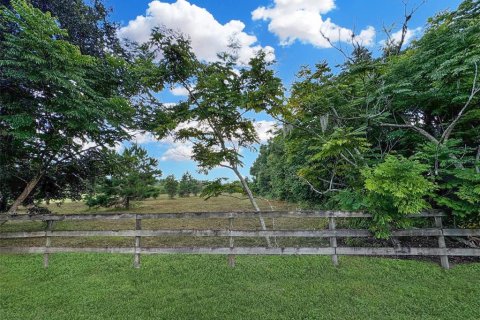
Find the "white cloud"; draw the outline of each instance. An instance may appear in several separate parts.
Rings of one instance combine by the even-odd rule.
[[[133,143],[141,144],[145,144],[154,142],[158,141],[151,133],[143,131],[135,130],[127,130],[128,134],[130,134],[131,138],[129,141]]]
[[[160,159],[162,161],[187,161],[191,160],[192,154],[193,145],[189,142],[185,142],[183,143],[179,142],[175,142],[171,144],[167,150]]]
[[[190,161],[193,154],[193,145],[190,141],[182,142],[174,141],[173,136],[169,136],[159,141],[163,144],[167,146],[167,149],[160,159],[162,161]],[[268,141],[273,136],[273,132],[276,128],[276,121],[270,121],[262,120],[260,121],[255,121],[254,126],[257,132],[259,139],[259,143],[264,143]],[[198,128],[203,127],[203,130],[208,130],[207,126],[199,124],[196,120],[188,123],[183,123],[178,126],[176,130],[179,130],[183,128]]]
[[[418,27],[414,29],[407,29],[403,45],[404,46],[408,45],[410,42],[420,36],[423,30],[422,27]],[[398,44],[401,40],[402,34],[402,30],[400,29],[390,35],[390,39],[393,43]],[[387,42],[386,40],[382,40],[378,43],[383,47],[386,46]]]
[[[407,30],[404,41],[404,45],[407,45],[410,41],[414,39],[421,34],[422,30],[422,27],[418,27],[414,29],[407,29]],[[402,34],[402,30],[399,30],[391,35],[392,40],[393,40],[397,43],[399,43],[401,39]]]
[[[264,143],[274,136],[274,131],[277,127],[277,125],[275,121],[267,121],[263,120],[261,121],[257,121],[253,124],[257,132],[259,139],[259,143]]]
[[[183,87],[179,86],[178,86],[171,89],[170,90],[171,93],[175,96],[188,96],[189,93],[187,89]]]
[[[212,14],[205,9],[192,4],[185,0],[178,0],[174,3],[168,3],[157,0],[150,2],[145,15],[130,21],[127,26],[120,29],[119,35],[124,38],[141,43],[148,41],[150,36],[151,28],[159,26],[164,26],[182,32],[190,37],[193,50],[199,58],[208,61],[213,61],[217,60],[217,53],[228,51],[228,46],[234,38],[240,46],[238,54],[240,62],[244,64],[248,62],[250,58],[254,56],[257,51],[263,49],[268,52],[271,59],[274,59],[274,49],[269,46],[263,47],[259,45],[256,36],[248,34],[244,31],[245,25],[242,21],[236,20],[232,20],[224,24],[219,23]]]
[[[268,30],[280,38],[280,45],[289,45],[297,41],[308,43],[320,48],[327,48],[331,47],[330,43],[325,39],[323,35],[327,37],[333,42],[342,42],[351,43],[353,30],[338,25],[332,22],[330,18],[324,19],[322,16],[335,8],[335,0],[274,0],[274,5],[270,7],[260,7],[252,12],[252,20],[260,20],[269,21]],[[366,46],[372,45],[374,41],[375,31],[374,27],[368,26],[355,37],[356,41]]]

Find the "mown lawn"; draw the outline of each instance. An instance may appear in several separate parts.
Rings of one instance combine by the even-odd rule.
[[[0,319],[478,319],[480,307],[480,264],[457,265],[454,269],[445,271],[434,263],[416,261],[375,258],[341,257],[341,266],[335,270],[329,257],[288,256],[259,257],[249,256],[237,257],[237,268],[228,268],[224,256],[142,256],[142,269],[131,268],[132,257],[127,255],[79,254],[56,254],[51,256],[50,269],[42,269],[42,255],[0,255]]]

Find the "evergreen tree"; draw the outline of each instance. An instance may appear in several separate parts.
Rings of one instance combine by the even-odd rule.
[[[134,200],[141,200],[158,196],[160,191],[157,187],[157,178],[161,175],[161,171],[157,169],[158,164],[158,160],[149,157],[146,150],[134,144],[132,147],[125,149],[121,155],[112,152],[110,160],[111,172],[95,185],[94,193],[87,198],[87,205],[92,206],[102,206],[109,207],[115,205],[120,205],[128,209],[130,208],[130,202]]]
[[[178,193],[180,197],[189,197],[192,192],[192,189],[194,182],[193,178],[189,172],[185,172],[187,173],[183,174],[178,187]]]
[[[174,175],[168,175],[164,182],[165,190],[171,199],[173,199],[177,193],[178,187],[178,182],[175,178]]]
[[[202,182],[196,179],[192,179],[191,184],[191,188],[190,190],[191,192],[195,197],[202,192]]]

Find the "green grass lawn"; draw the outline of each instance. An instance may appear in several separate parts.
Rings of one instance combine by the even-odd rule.
[[[341,257],[341,267],[334,269],[329,257],[308,256],[237,257],[237,267],[233,269],[226,266],[226,256],[189,256],[183,255],[143,256],[141,269],[132,268],[132,257],[127,255],[57,254],[51,256],[50,269],[42,269],[42,255],[0,255],[0,319],[478,319],[480,307],[480,264],[465,264],[446,271],[433,263],[416,261],[375,258]]]

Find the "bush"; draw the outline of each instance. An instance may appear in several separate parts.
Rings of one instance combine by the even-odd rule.
[[[429,203],[425,199],[435,188],[434,184],[422,175],[428,170],[428,166],[413,160],[407,159],[401,156],[387,156],[384,161],[373,168],[369,168],[362,170],[362,175],[365,180],[364,184],[365,188],[365,205],[367,209],[373,216],[371,230],[375,232],[376,236],[380,238],[389,238],[391,227],[402,228],[410,226],[411,221],[406,216],[412,214],[416,214],[430,207]]]

